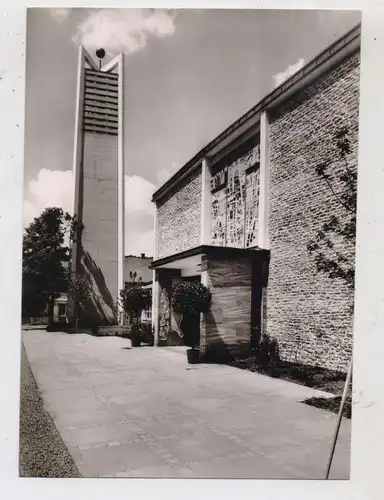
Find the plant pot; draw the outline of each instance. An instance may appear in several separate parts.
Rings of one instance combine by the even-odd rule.
[[[131,343],[132,347],[140,347],[141,345],[141,339],[139,338],[131,338]]]
[[[197,349],[188,349],[187,352],[187,360],[189,364],[195,364],[199,363],[200,359],[200,351]]]

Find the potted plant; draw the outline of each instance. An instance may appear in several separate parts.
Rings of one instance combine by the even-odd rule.
[[[199,332],[200,314],[208,311],[211,305],[212,296],[210,290],[200,282],[196,281],[180,281],[174,288],[172,295],[172,305],[173,309],[180,317],[179,322],[185,345],[192,347],[187,352],[188,363],[197,363],[199,360]]]
[[[120,291],[120,298],[123,304],[124,312],[128,315],[131,333],[131,341],[132,347],[139,347],[141,344],[142,331],[140,323],[140,317],[142,310],[149,306],[151,299],[151,295],[149,290],[144,288],[141,278],[137,279],[137,273],[130,272],[130,281],[126,283],[125,289]]]

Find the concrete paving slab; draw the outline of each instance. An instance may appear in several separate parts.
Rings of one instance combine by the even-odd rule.
[[[323,478],[337,415],[299,403],[305,398],[327,394],[306,387],[221,365],[187,365],[185,348],[167,348],[145,347],[132,349],[128,340],[117,337],[94,337],[84,334],[71,335],[60,332],[47,332],[43,330],[23,331],[23,339],[29,361],[46,406],[83,477],[157,477],[311,479]],[[331,479],[349,479],[350,421],[343,419],[340,436],[331,473]]]

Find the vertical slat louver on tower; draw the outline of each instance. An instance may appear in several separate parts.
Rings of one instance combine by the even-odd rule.
[[[111,135],[118,135],[118,75],[114,73],[109,73],[93,69],[85,69],[84,94],[84,108],[83,131]]]

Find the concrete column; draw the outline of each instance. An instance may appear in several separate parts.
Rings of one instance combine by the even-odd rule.
[[[154,334],[154,346],[159,346],[159,328],[160,296],[160,285],[158,279],[158,272],[155,270],[153,270],[152,275],[152,326]]]
[[[260,188],[259,211],[259,224],[258,239],[259,241],[258,246],[263,249],[269,249],[268,219],[269,193],[269,120],[267,111],[263,111],[260,120]]]
[[[207,261],[207,257],[206,255],[202,255],[201,264],[201,283],[206,286],[208,287],[209,285],[209,281]]]
[[[122,304],[120,300],[120,290],[124,290],[124,268],[125,246],[125,179],[124,156],[124,75],[124,55],[120,54],[118,57],[118,73],[119,77],[118,86],[118,157],[118,281],[118,320],[120,325],[124,325],[124,312]]]
[[[85,63],[86,52],[83,46],[80,46],[78,56],[77,79],[75,118],[73,161],[72,167],[73,175],[73,215],[77,216],[78,220],[82,221],[82,185],[81,180],[82,172],[83,154],[84,136],[82,131],[84,100],[84,87]],[[77,237],[72,246],[71,272],[76,275],[78,273],[79,261],[79,247],[80,243]],[[75,319],[74,310],[74,302],[69,298],[67,315],[70,322],[73,323]]]
[[[201,314],[200,323],[200,356],[202,360],[205,355],[206,351],[207,339],[207,322],[210,312]],[[201,283],[209,288],[208,260],[207,255],[202,255],[201,262]]]
[[[201,209],[201,245],[209,245],[211,241],[211,191],[210,187],[211,175],[211,169],[208,158],[203,158],[202,163],[202,186]]]
[[[157,245],[157,241],[158,221],[158,209],[156,201],[155,204],[154,220],[153,235],[153,260],[156,260],[158,255]]]
[[[84,64],[85,58],[85,49],[81,45],[79,48],[77,75],[77,87],[75,115],[74,147],[73,154],[73,214],[75,215],[81,220],[82,213],[81,171],[83,156],[83,139],[82,126],[83,122],[84,84],[84,80],[85,68]],[[78,260],[78,246],[79,242],[75,241],[73,244],[72,251],[71,271],[77,274]]]
[[[154,346],[159,346],[159,314],[160,292],[160,285],[158,279],[158,271],[154,270],[152,272],[152,327],[154,334]],[[155,202],[154,224],[153,233],[153,260],[157,259],[157,229],[158,227],[157,214],[158,208]]]

